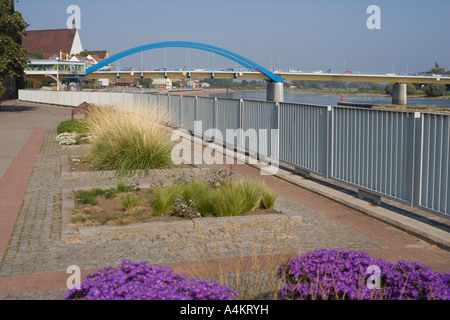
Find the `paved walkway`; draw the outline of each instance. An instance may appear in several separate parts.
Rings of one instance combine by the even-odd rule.
[[[143,237],[116,239],[99,239],[95,241],[66,242],[61,240],[61,189],[69,187],[77,187],[99,184],[99,178],[75,179],[61,179],[61,156],[65,154],[76,154],[77,151],[63,149],[54,142],[57,124],[70,118],[70,109],[12,101],[2,103],[0,117],[0,299],[60,299],[66,291],[67,267],[76,264],[82,268],[83,274],[110,265],[117,265],[121,259],[128,258],[135,261],[148,260],[152,263],[172,266],[179,273],[190,273],[167,245],[167,241],[179,245],[174,238],[167,234],[167,239]],[[318,181],[305,181],[286,172],[284,179],[268,176],[261,176],[258,169],[247,165],[235,165],[232,169],[240,174],[256,179],[263,179],[268,186],[280,194],[280,204],[277,208],[298,216],[302,222],[293,232],[289,244],[300,248],[303,252],[320,247],[331,247],[366,251],[374,256],[396,261],[401,259],[418,261],[431,266],[437,271],[445,272],[450,270],[450,252],[370,216],[312,191],[316,187],[304,183],[314,183],[319,186]],[[448,233],[448,224],[441,224],[433,220],[435,226]],[[219,256],[224,266],[231,265],[228,256]],[[260,236],[246,232],[244,242]],[[192,265],[197,265],[196,257],[192,256]],[[424,228],[430,226],[423,224],[426,219],[416,223],[422,223]],[[115,183],[114,179],[109,179],[108,183]],[[365,203],[370,210],[371,204]]]

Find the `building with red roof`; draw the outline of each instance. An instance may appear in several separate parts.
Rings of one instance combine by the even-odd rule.
[[[68,56],[77,54],[83,51],[83,48],[79,34],[78,29],[51,29],[47,30],[34,30],[26,31],[26,35],[23,39],[22,44],[24,48],[31,52],[37,51],[42,53],[46,59],[54,58],[55,56],[62,60]]]

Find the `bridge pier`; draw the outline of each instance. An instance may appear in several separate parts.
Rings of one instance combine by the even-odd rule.
[[[406,105],[407,103],[407,85],[403,83],[394,83],[393,87],[392,96],[392,104],[402,105]]]
[[[283,102],[284,100],[284,91],[283,82],[279,82],[269,81],[271,82],[267,82],[267,91],[266,100],[268,101]]]

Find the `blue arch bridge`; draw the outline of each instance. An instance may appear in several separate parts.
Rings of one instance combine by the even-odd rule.
[[[231,79],[261,79],[267,81],[267,101],[283,101],[283,81],[288,80],[346,81],[369,82],[390,82],[394,83],[392,99],[393,104],[406,104],[406,83],[437,83],[450,84],[450,77],[436,76],[371,75],[363,74],[338,74],[328,73],[324,74],[310,73],[291,73],[273,72],[238,54],[215,46],[195,42],[177,41],[168,41],[149,44],[140,46],[120,52],[88,68],[83,67],[84,63],[73,63],[73,67],[66,66],[69,62],[32,61],[25,71],[27,78],[41,78],[49,76],[55,79],[59,82],[59,78],[69,78],[80,77],[85,79],[126,78],[188,78],[203,79],[208,78]],[[105,67],[122,58],[141,52],[161,48],[190,48],[210,52],[227,58],[248,69],[248,72],[228,71],[179,71],[167,71],[169,70],[131,72],[127,71],[101,71]]]

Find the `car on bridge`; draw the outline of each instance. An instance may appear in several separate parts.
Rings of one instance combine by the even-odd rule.
[[[235,70],[232,68],[224,68],[226,69],[222,69],[222,71],[230,71],[231,72]]]
[[[158,69],[154,69],[154,71],[167,71],[167,68],[156,68]]]

